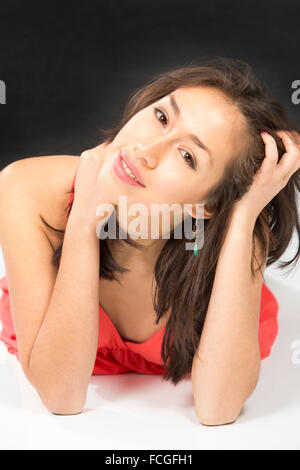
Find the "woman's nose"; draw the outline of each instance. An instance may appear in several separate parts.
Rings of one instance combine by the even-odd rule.
[[[156,163],[155,153],[152,151],[150,149],[147,145],[138,143],[135,146],[135,151],[137,162],[139,165],[145,164],[151,168],[155,167]]]
[[[164,154],[166,150],[165,145],[163,138],[159,137],[157,138],[153,138],[146,142],[136,144],[136,152],[139,157],[145,160],[150,167],[157,164]]]

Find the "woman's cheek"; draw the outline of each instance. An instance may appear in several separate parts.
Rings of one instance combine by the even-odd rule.
[[[160,200],[170,204],[177,202],[179,202],[185,199],[185,194],[187,190],[187,185],[182,186],[181,182],[176,182],[173,180],[171,181],[164,181],[157,192],[157,196],[159,193],[159,196]]]

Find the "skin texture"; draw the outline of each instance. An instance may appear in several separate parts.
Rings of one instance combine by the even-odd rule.
[[[178,202],[181,214],[189,213],[195,217],[195,204],[205,204],[205,196],[210,188],[221,178],[226,163],[237,156],[245,140],[246,126],[245,118],[240,112],[220,91],[206,87],[178,88],[171,93],[181,111],[180,117],[174,114],[168,95],[142,110],[132,117],[121,130],[110,145],[110,150],[103,164],[102,171],[103,190],[107,192],[116,205],[117,219],[120,219],[118,200],[120,195],[127,196],[127,207],[135,203],[141,203],[147,207],[149,215],[152,203],[171,205]],[[148,239],[137,239],[138,243],[144,248],[140,251],[130,247],[115,253],[111,247],[114,256],[124,265],[136,258],[142,263],[153,265],[153,261],[158,255],[167,240],[161,239],[151,239],[150,220],[147,215],[143,218],[148,220],[149,231],[145,233]],[[120,149],[124,150],[139,170],[146,187],[137,187],[122,182],[113,172],[113,161]],[[211,151],[211,163],[207,151],[200,148],[188,138],[188,134],[195,134]],[[197,161],[197,172],[190,166],[192,154]],[[183,212],[183,204],[192,204],[192,210]],[[209,219],[210,215],[205,208],[204,217]],[[128,224],[137,215],[128,217]],[[155,107],[160,109],[155,111]]]

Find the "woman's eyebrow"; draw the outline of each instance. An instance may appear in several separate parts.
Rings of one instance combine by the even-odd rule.
[[[206,151],[208,154],[211,166],[213,165],[212,159],[211,152],[209,148],[194,134],[189,134],[188,137],[198,146],[202,149]],[[173,95],[171,93],[169,96],[169,100],[174,113],[176,117],[177,118],[181,116],[181,112],[179,107]]]

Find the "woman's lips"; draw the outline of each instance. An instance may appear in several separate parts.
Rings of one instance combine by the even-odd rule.
[[[128,157],[123,158],[121,151],[114,160],[113,165],[113,169],[115,173],[118,177],[120,179],[124,182],[132,185],[142,187],[140,186],[145,187],[144,185],[139,182],[136,181],[127,174],[124,169],[122,163],[122,159],[123,159],[130,170],[135,176],[136,172],[132,171],[133,167],[132,169],[127,162]],[[141,178],[139,177],[141,176],[136,176],[137,179]]]
[[[127,155],[122,148],[120,153],[122,158],[123,159],[130,170],[138,180],[142,186],[146,187],[145,186],[144,182],[138,170],[134,164],[130,159],[128,155]]]

